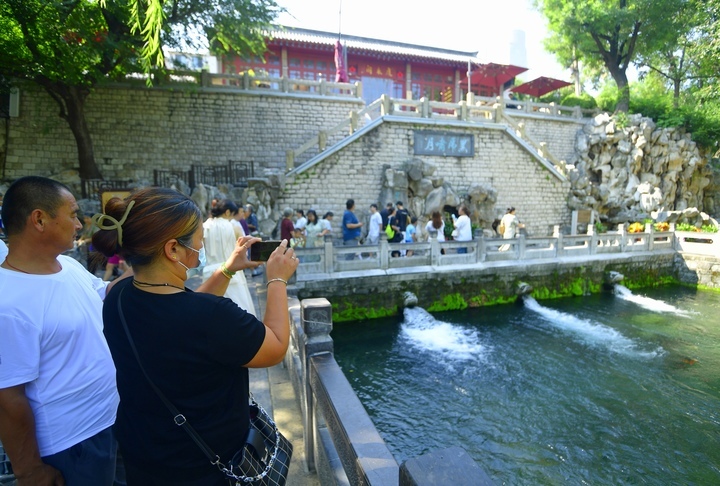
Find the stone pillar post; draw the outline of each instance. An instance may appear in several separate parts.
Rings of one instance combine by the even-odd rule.
[[[439,258],[441,254],[440,244],[436,236],[430,236],[429,239],[430,246],[431,266],[439,266]]]
[[[624,223],[619,225],[618,226],[618,233],[620,242],[621,252],[625,252],[627,245],[627,234],[625,225]]]
[[[526,246],[526,239],[525,235],[521,234],[520,233],[517,237],[518,241],[518,252],[517,250],[518,255],[518,259],[522,259],[521,260],[525,258]]]
[[[389,269],[389,245],[387,235],[383,230],[380,232],[379,249],[380,268],[384,270]]]
[[[325,273],[333,273],[334,269],[334,258],[333,251],[332,234],[326,234],[324,237],[324,269]]]
[[[309,369],[310,359],[314,356],[327,353],[333,354],[334,348],[330,333],[332,329],[332,306],[326,298],[314,298],[301,301],[301,323],[303,331],[303,341],[301,351],[303,371],[303,398],[305,402],[303,408],[303,424],[304,432],[303,436],[306,460],[307,471],[315,471],[315,432],[317,428],[315,421],[316,414],[314,408],[315,403],[310,385]]]

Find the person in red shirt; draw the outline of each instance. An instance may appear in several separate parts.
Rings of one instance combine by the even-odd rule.
[[[292,220],[293,210],[292,208],[285,208],[283,212],[283,218],[280,224],[280,239],[289,241],[293,238],[294,224]]]

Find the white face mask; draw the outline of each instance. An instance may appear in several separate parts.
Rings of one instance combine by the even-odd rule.
[[[198,275],[202,272],[202,268],[207,264],[205,249],[203,244],[199,251],[187,245],[180,243],[181,245],[198,253],[199,263],[197,267],[191,268],[179,261],[176,262],[186,268],[187,279],[194,277],[192,276]]]

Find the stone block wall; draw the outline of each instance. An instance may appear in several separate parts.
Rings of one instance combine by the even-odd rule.
[[[255,161],[256,173],[264,168],[285,170],[286,150],[295,149],[324,129],[331,127],[364,105],[361,101],[326,99],[315,96],[281,95],[263,95],[233,92],[224,93],[183,90],[108,87],[96,89],[88,98],[86,109],[87,120],[93,140],[97,165],[106,179],[129,179],[151,183],[155,168],[189,169],[191,164],[225,164],[228,160]],[[29,86],[21,90],[20,117],[10,120],[5,177],[12,179],[25,175],[49,175],[77,168],[77,153],[74,138],[65,121],[57,116],[58,105],[43,91]]]
[[[525,124],[525,131],[527,135],[538,143],[545,142],[551,154],[558,160],[563,160],[567,163],[573,163],[577,158],[575,147],[575,141],[577,136],[577,132],[587,123],[587,119],[560,119],[553,117],[545,117],[513,115],[516,120]]]
[[[488,128],[461,128],[456,125],[441,128],[455,133],[474,134],[475,156],[471,158],[413,155],[414,130],[428,130],[427,125],[385,121],[372,131],[326,159],[296,176],[287,178],[279,205],[306,209],[313,208],[320,215],[329,209],[335,213],[334,227],[336,234],[340,237],[340,222],[347,198],[355,199],[357,214],[361,221],[366,220],[370,203],[377,203],[383,206],[387,201],[379,201],[386,168],[401,170],[404,163],[411,159],[419,159],[437,166],[434,176],[450,184],[456,193],[463,194],[473,182],[489,185],[498,191],[496,208],[500,217],[508,206],[516,207],[518,218],[525,223],[529,236],[546,236],[551,234],[551,226],[569,221],[569,210],[566,203],[570,183],[557,178],[511,138],[504,130]],[[440,130],[440,124],[434,123],[431,129]]]

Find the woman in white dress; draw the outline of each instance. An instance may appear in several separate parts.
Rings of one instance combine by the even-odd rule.
[[[203,223],[204,230],[203,239],[207,262],[203,270],[203,281],[207,280],[219,266],[227,260],[236,247],[237,238],[235,228],[231,221],[240,208],[233,201],[225,199],[218,202],[212,210],[211,217]],[[237,305],[251,314],[256,316],[256,312],[244,273],[241,271],[234,274],[224,296],[234,301]]]

